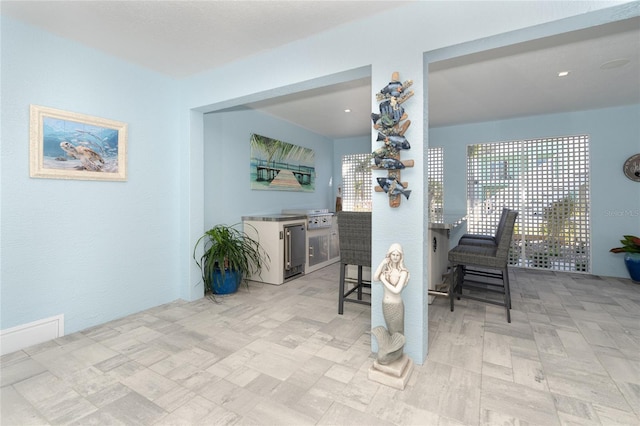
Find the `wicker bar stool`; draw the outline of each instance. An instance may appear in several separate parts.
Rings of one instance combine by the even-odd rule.
[[[511,210],[507,210],[503,228],[497,246],[485,245],[471,245],[459,244],[449,251],[448,258],[450,263],[453,276],[450,282],[450,298],[451,308],[453,311],[454,295],[458,298],[466,298],[499,305],[505,307],[508,321],[510,323],[511,298],[509,285],[508,266],[508,257],[518,212]],[[464,287],[489,292],[496,292],[503,295],[503,301],[496,300],[463,292]],[[483,277],[480,280],[472,277]]]
[[[497,247],[499,241],[504,230],[505,223],[509,209],[503,208],[499,222],[494,235],[472,234],[464,234],[459,240],[458,244],[469,245],[490,246]]]
[[[346,212],[342,211],[337,213],[340,253],[340,269],[339,300],[338,313],[343,314],[344,306],[344,302],[349,302],[367,305],[371,305],[370,298],[370,293],[363,292],[363,289],[371,287],[371,282],[363,279],[363,267],[371,267],[371,212]],[[358,275],[353,287],[346,290],[346,269],[347,265],[355,265],[358,269]],[[355,292],[355,297],[348,297]],[[368,300],[362,297],[366,296]]]

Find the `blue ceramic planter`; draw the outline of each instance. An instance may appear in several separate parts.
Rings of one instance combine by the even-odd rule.
[[[624,260],[630,276],[632,280],[637,283],[640,283],[640,253],[625,253]]]
[[[240,273],[236,271],[227,270],[225,270],[224,279],[221,272],[222,271],[217,270],[212,273],[212,281],[213,293],[221,295],[234,293],[236,292],[241,281],[242,277]]]

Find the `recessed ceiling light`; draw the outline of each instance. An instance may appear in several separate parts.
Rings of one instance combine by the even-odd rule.
[[[622,59],[618,59],[612,60],[604,63],[599,67],[602,69],[611,69],[621,67],[629,63],[630,61],[631,60],[624,58],[620,58]]]
[[[560,71],[562,72],[558,72],[558,77],[564,77],[568,76],[570,72],[568,71]]]
[[[351,111],[351,109],[348,109],[348,108],[343,111],[346,113],[350,113]]]

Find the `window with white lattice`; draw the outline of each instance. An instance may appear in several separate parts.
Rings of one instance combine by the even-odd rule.
[[[371,197],[372,187],[371,154],[352,154],[343,156],[342,161],[342,209],[345,211],[371,211],[372,207],[372,202]]]
[[[428,171],[427,175],[428,179],[428,183],[429,203],[430,213],[438,214],[442,214],[444,210],[443,201],[444,175],[444,155],[442,147],[428,147],[428,159],[427,163],[428,167]]]
[[[470,145],[467,152],[468,233],[494,234],[503,206],[519,211],[510,256],[510,264],[526,267],[566,271],[590,272],[590,230],[589,209],[590,205],[589,176],[589,138],[585,135]]]

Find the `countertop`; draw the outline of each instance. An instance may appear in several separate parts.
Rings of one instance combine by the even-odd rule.
[[[275,214],[266,214],[251,216],[243,216],[242,219],[244,221],[261,221],[274,222],[293,221],[300,220],[306,223],[307,219],[307,215],[297,214],[285,214],[277,213]]]
[[[429,228],[434,229],[454,229],[466,221],[466,213],[452,213],[432,214],[430,218]],[[248,216],[243,216],[242,221],[261,221],[274,222],[295,221],[299,220],[307,222],[307,216],[302,214],[288,214],[276,213],[274,214],[264,214]]]
[[[457,213],[453,212],[451,213],[435,213],[430,215],[429,228],[432,229],[445,229],[450,230],[454,229],[459,226],[466,221],[466,213],[462,212]]]

